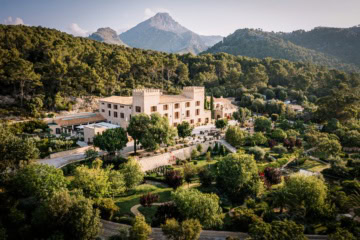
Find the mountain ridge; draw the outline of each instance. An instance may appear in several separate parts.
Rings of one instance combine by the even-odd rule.
[[[202,53],[214,53],[223,52],[235,55],[241,55],[250,57],[261,58],[271,57],[277,59],[284,59],[292,61],[311,62],[316,64],[348,71],[360,71],[360,54],[353,53],[356,59],[359,58],[358,62],[354,61],[350,61],[340,56],[340,54],[335,54],[329,50],[325,51],[321,46],[329,45],[331,49],[335,48],[334,40],[314,37],[307,37],[307,41],[301,41],[299,37],[296,37],[296,34],[302,34],[303,30],[296,31],[289,33],[278,33],[262,31],[261,29],[252,29],[247,28],[243,29],[239,29],[225,38],[220,42],[211,47]],[[350,52],[358,48],[360,53],[360,33],[359,35],[359,44],[353,44],[354,46]],[[311,44],[309,39],[316,39],[316,43],[321,47],[315,47],[314,44]],[[317,31],[321,28],[317,29],[311,31]],[[343,48],[342,45],[337,48]],[[342,50],[339,50],[341,54]]]
[[[108,43],[109,44],[113,44],[127,46],[124,42],[120,39],[115,30],[114,30],[109,27],[104,27],[106,28],[100,28],[95,32],[90,35],[89,36],[88,38],[102,42]]]
[[[161,51],[171,53],[185,53],[189,52],[197,54],[205,50],[210,46],[212,46],[217,40],[221,41],[222,37],[216,36],[203,36],[195,33],[184,27],[176,21],[167,13],[157,13],[156,15],[138,24],[134,27],[125,32],[124,32],[119,35],[121,40],[128,45],[132,47]]]

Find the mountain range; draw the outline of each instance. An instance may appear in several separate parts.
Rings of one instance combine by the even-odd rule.
[[[167,13],[157,13],[156,15],[142,22],[125,32],[117,36],[115,31],[109,28],[101,28],[89,36],[89,38],[100,41],[113,44],[125,45],[125,44],[131,47],[161,51],[169,53],[186,53],[190,52],[194,54],[197,54],[204,51],[209,47],[222,40],[223,36],[205,36],[197,34],[184,27],[177,22]]]
[[[278,59],[284,59],[292,61],[312,62],[316,64],[348,71],[360,71],[360,26],[356,26],[349,28],[338,28],[318,27],[310,31],[299,30],[289,33],[276,33],[263,31],[259,29],[240,29],[226,37],[221,41],[208,49],[203,53],[214,53],[223,52],[235,55],[240,55],[259,58],[271,57]]]
[[[89,38],[107,43],[127,46],[137,48],[153,50],[171,53],[187,53],[200,54],[224,52],[229,54],[260,58],[271,57],[277,59],[284,59],[296,62],[310,62],[315,64],[347,71],[360,71],[360,25],[349,28],[341,28],[319,27],[309,31],[299,30],[288,33],[278,32],[267,32],[260,29],[239,29],[225,38],[221,36],[205,36],[197,34],[184,27],[176,21],[167,13],[157,13],[156,15],[142,22],[125,32],[118,35],[115,31],[110,28],[100,28],[94,33],[89,36]]]

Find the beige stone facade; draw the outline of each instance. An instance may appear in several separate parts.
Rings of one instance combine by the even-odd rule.
[[[156,112],[168,118],[171,125],[175,126],[181,122],[186,121],[193,125],[200,125],[208,123],[211,121],[211,112],[204,109],[204,105],[205,91],[204,87],[185,87],[180,95],[165,95],[158,89],[134,89],[132,97],[123,97],[115,96],[104,98],[99,100],[99,110],[103,117],[106,118],[107,122],[126,128],[132,116],[142,113],[151,114]]]
[[[238,109],[238,107],[231,103],[231,100],[222,97],[220,98],[214,98],[214,105],[215,119],[220,119],[225,118],[229,119],[232,117],[233,113],[237,111]]]

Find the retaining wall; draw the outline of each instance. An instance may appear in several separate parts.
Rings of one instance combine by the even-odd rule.
[[[154,169],[161,166],[171,165],[175,163],[174,160],[177,159],[184,160],[190,158],[192,150],[197,148],[197,145],[202,145],[202,150],[201,154],[207,153],[206,152],[209,146],[214,147],[216,141],[215,140],[203,143],[199,143],[188,147],[172,151],[170,151],[166,153],[154,156],[149,157],[145,157],[138,160],[144,172],[150,170]]]

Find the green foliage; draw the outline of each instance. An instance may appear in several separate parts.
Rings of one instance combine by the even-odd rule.
[[[214,227],[222,225],[222,220],[221,209],[219,205],[219,198],[216,194],[212,193],[208,194],[206,193],[202,193],[195,189],[179,189],[174,192],[172,196],[173,200],[183,217],[187,219],[198,219],[202,225],[206,228]]]
[[[339,228],[337,228],[335,232],[331,234],[329,234],[329,240],[356,240],[356,239],[353,234],[345,229]]]
[[[228,125],[228,123],[226,119],[219,119],[217,120],[216,120],[215,124],[216,128],[218,128],[222,130]]]
[[[93,140],[94,144],[94,146],[99,147],[101,150],[109,152],[110,154],[114,154],[115,152],[119,151],[125,147],[128,141],[127,135],[125,130],[123,128],[119,127],[119,128],[112,129],[108,129],[101,134],[96,135]]]
[[[148,150],[155,150],[159,148],[160,144],[174,145],[174,139],[177,135],[177,133],[176,129],[171,126],[170,127],[169,121],[167,117],[163,117],[158,113],[154,113],[150,115],[150,120],[148,124],[143,126],[146,130],[145,130],[144,134],[139,140],[143,147]]]
[[[194,159],[199,156],[199,154],[198,150],[194,148],[193,150],[192,148],[191,154],[190,158],[191,156],[191,159]]]
[[[238,121],[239,123],[244,124],[247,119],[251,116],[251,112],[250,110],[246,108],[240,107],[238,111],[233,113],[233,115],[234,119]]]
[[[191,135],[193,128],[189,123],[190,122],[185,121],[177,125],[177,129],[178,135],[179,137],[184,138],[190,136],[191,136]]]
[[[261,148],[256,146],[257,147],[253,147],[249,148],[248,153],[254,155],[255,160],[263,160],[265,155],[265,151]]]
[[[213,173],[207,168],[204,168],[200,170],[198,174],[201,184],[205,187],[211,186],[212,183],[215,179],[215,177]]]
[[[284,220],[286,221],[274,221],[270,223],[266,223],[262,221],[260,221],[251,225],[249,233],[251,239],[256,240],[287,240],[291,239],[298,240],[304,240],[308,238],[304,234],[304,227],[301,225],[299,225],[292,221]]]
[[[147,131],[150,124],[150,117],[146,114],[139,114],[137,115],[136,115],[131,118],[128,126],[127,129],[128,134],[134,139],[134,151],[136,154],[136,147],[139,140],[142,139],[143,135],[144,137],[146,132]]]
[[[277,141],[282,142],[286,137],[287,139],[287,135],[286,132],[281,129],[274,129],[271,134],[271,137]]]
[[[109,166],[105,169],[100,168],[98,165],[94,165],[94,167],[90,168],[86,166],[80,166],[75,169],[74,175],[74,179],[72,182],[72,186],[83,190],[85,196],[96,198],[108,197],[109,196],[118,195],[124,192],[126,188],[124,175],[121,172],[113,170]]]
[[[270,131],[271,127],[271,120],[267,119],[269,118],[263,117],[259,117],[255,119],[254,126],[254,130],[257,131],[265,132]]]
[[[223,190],[229,197],[232,201],[237,202],[241,202],[248,196],[255,197],[260,192],[261,186],[256,163],[253,156],[241,153],[232,153],[234,154],[229,154],[223,158],[218,162],[217,177],[216,181],[217,181],[218,188]]]
[[[147,240],[152,231],[150,226],[147,224],[143,215],[138,215],[135,217],[135,221],[131,229],[130,230],[130,239],[133,240]]]
[[[238,148],[244,145],[245,143],[246,132],[242,131],[239,127],[234,126],[230,126],[227,130],[225,135],[225,139],[228,143],[237,148]]]
[[[199,239],[201,231],[202,231],[202,227],[198,219],[191,219],[185,220],[179,224],[175,219],[168,219],[165,224],[161,225],[161,228],[163,232],[167,239],[172,240],[195,240]]]
[[[283,146],[279,145],[272,148],[273,153],[274,152],[281,155],[287,152],[287,149]]]
[[[255,132],[255,133],[251,135],[247,135],[246,140],[245,138],[246,145],[254,146],[261,145],[265,145],[267,141],[267,139],[262,132]]]
[[[66,189],[68,183],[61,170],[56,168],[52,166],[39,164],[29,164],[19,169],[15,175],[11,179],[11,187],[18,196],[23,197],[35,196],[39,199],[43,199],[51,197],[55,193],[62,190]]]
[[[184,178],[187,183],[190,183],[194,177],[195,177],[197,173],[197,169],[193,166],[195,165],[189,164],[185,164],[185,166],[183,168],[183,172]]]
[[[355,38],[345,39],[341,36],[342,32],[337,35],[338,29],[323,28],[319,30],[317,29],[307,32],[298,31],[288,34],[261,31],[261,29],[240,29],[228,36],[222,41],[205,51],[205,53],[212,53],[225,52],[229,54],[260,58],[286,59],[291,61],[306,62],[313,62],[319,65],[343,69],[350,71],[356,71],[359,60],[353,52],[358,48],[350,43]],[[277,82],[282,82],[291,74],[286,67],[282,65],[278,66],[275,65],[273,71],[278,76]],[[335,51],[338,41],[351,41],[346,45],[351,46],[350,49],[342,51]],[[298,88],[303,89],[309,84],[308,76],[299,77]],[[329,45],[324,46],[323,42],[330,42]],[[348,34],[352,35],[350,28]],[[331,35],[331,40],[328,39]]]
[[[123,163],[121,170],[119,171],[123,174],[125,182],[125,185],[128,190],[131,189],[132,189],[143,181],[144,175],[144,174],[139,163],[136,159],[132,158],[130,158],[124,165]]]
[[[39,154],[39,150],[37,149],[34,141],[28,138],[24,139],[16,136],[11,132],[9,128],[5,126],[0,124],[0,172],[6,171],[4,170],[9,169],[14,169],[18,168],[21,162],[28,162],[33,159],[37,158]]]
[[[249,229],[250,225],[255,223],[261,220],[261,218],[255,214],[253,210],[252,209],[244,208],[239,208],[235,210],[234,210],[232,214],[230,216],[227,222],[225,222],[226,227],[228,230],[240,232],[249,232]]]
[[[321,212],[325,208],[328,191],[327,187],[323,179],[319,178],[315,176],[307,176],[300,174],[291,175],[285,182],[283,186],[274,192],[275,204],[281,207],[285,206],[290,209],[294,210],[304,208],[307,215],[311,211],[315,211]]]

